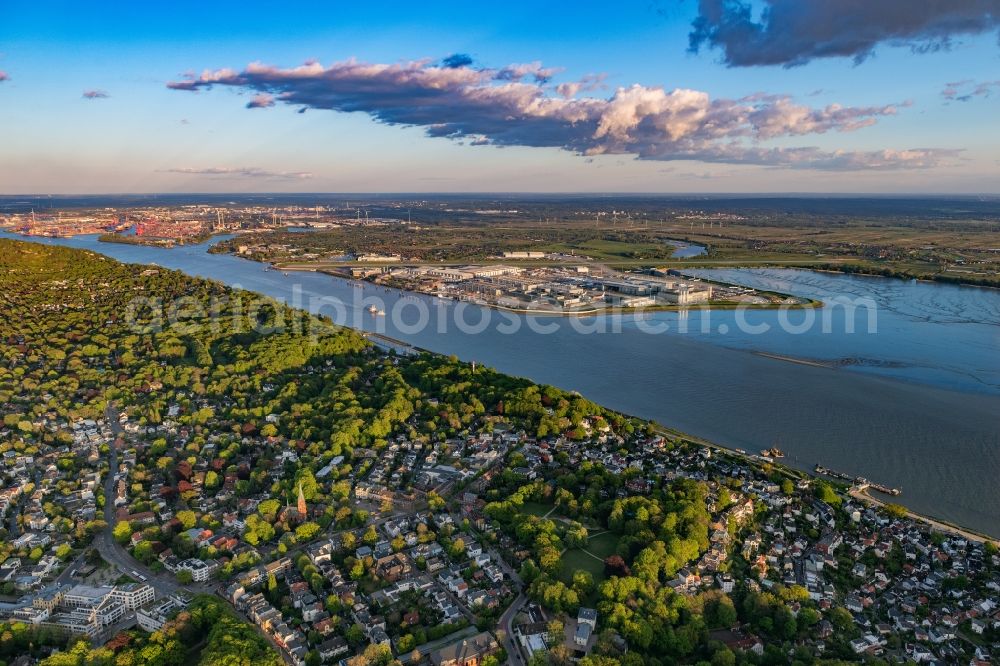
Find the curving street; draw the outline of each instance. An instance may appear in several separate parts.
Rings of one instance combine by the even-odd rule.
[[[113,531],[117,521],[114,503],[114,494],[116,478],[118,471],[118,452],[113,440],[109,447],[109,469],[104,484],[105,503],[104,508],[104,519],[107,524],[106,528],[95,536],[92,546],[98,550],[104,560],[126,574],[137,572],[146,578],[145,582],[153,587],[157,597],[169,596],[184,590],[194,593],[212,593],[215,587],[200,584],[182,585],[169,573],[155,573],[136,559],[113,538]],[[119,413],[110,403],[105,411],[105,416],[116,439],[123,431],[119,422]]]

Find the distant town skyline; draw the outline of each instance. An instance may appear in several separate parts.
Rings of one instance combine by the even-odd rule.
[[[122,3],[87,6],[69,2],[35,4],[14,0],[6,5],[0,29],[0,194],[150,192],[623,192],[1000,193],[1000,67],[1000,0],[956,0],[948,3],[839,0],[683,0],[675,2],[600,3],[510,2],[487,10],[467,3],[344,5],[329,3],[219,2],[207,6],[181,1],[162,8]]]

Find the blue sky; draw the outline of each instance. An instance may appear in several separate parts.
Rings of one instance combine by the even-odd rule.
[[[920,16],[921,25],[896,25],[891,17],[871,33],[867,16],[831,21],[829,7],[857,8],[853,0],[817,0],[814,16],[804,12],[813,0],[795,0],[795,16],[781,15],[783,0],[761,0],[752,5],[753,44],[725,30],[740,17],[728,14],[694,54],[688,49],[693,20],[741,0],[601,3],[507,2],[486,9],[479,3],[224,3],[91,3],[6,1],[0,13],[0,112],[0,192],[306,191],[941,192],[997,193],[1000,189],[1000,56],[995,19],[984,16],[982,29],[951,36],[949,47],[917,53],[945,16]],[[600,85],[567,95],[556,86],[597,75]],[[441,64],[451,54],[468,54],[472,62],[456,71]],[[840,55],[871,34],[870,51]],[[509,64],[541,63],[516,74]],[[792,40],[804,24],[818,31]],[[949,93],[946,84],[967,81]],[[247,72],[255,61],[268,67]],[[770,4],[774,17],[759,14]]]

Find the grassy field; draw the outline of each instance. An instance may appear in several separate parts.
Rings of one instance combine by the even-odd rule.
[[[581,570],[590,572],[594,578],[595,584],[599,584],[605,580],[603,560],[616,552],[618,536],[610,532],[605,532],[589,538],[587,548],[579,548],[567,550],[563,555],[560,579],[569,584],[575,571]]]
[[[682,261],[686,265],[718,265],[732,263],[748,266],[780,265],[790,263],[805,265],[828,264],[833,268],[848,267],[870,273],[889,273],[912,277],[975,283],[1000,281],[1000,232],[995,224],[969,222],[951,225],[944,223],[920,225],[867,224],[858,222],[824,227],[815,225],[729,224],[706,229],[693,225],[668,226],[662,231],[711,248],[710,255]]]
[[[616,553],[619,537],[615,534],[611,532],[604,532],[604,533],[593,536],[588,539],[587,550],[598,557],[603,559]]]
[[[540,517],[544,516],[550,512],[554,505],[545,504],[534,502],[525,502],[521,508],[524,513]]]
[[[596,584],[600,583],[605,579],[604,572],[604,565],[602,561],[593,557],[581,549],[571,549],[564,553],[562,561],[563,565],[560,575],[560,579],[569,584],[575,571],[582,570],[590,572],[593,576]]]

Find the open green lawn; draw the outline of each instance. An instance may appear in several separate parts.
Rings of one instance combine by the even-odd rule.
[[[551,251],[572,251],[590,256],[598,260],[612,260],[626,258],[667,259],[671,257],[674,247],[660,242],[644,242],[640,240],[617,241],[600,238],[588,240],[584,242],[551,247]]]
[[[550,504],[546,504],[535,502],[525,502],[521,508],[522,512],[540,517],[545,516],[554,507]]]
[[[559,578],[568,584],[572,581],[573,573],[578,570],[588,571],[593,575],[596,586],[605,580],[603,559],[616,552],[618,536],[610,532],[605,532],[589,539],[586,549],[577,548],[567,550],[562,556],[562,567]]]
[[[604,559],[611,555],[616,553],[619,536],[611,532],[606,532],[592,537],[588,541],[587,546],[587,550],[598,557]]]
[[[594,577],[595,584],[599,584],[605,580],[603,562],[589,555],[581,549],[572,549],[567,551],[563,554],[562,563],[562,568],[559,578],[568,584],[572,582],[572,577],[574,572],[580,570],[589,571]]]

